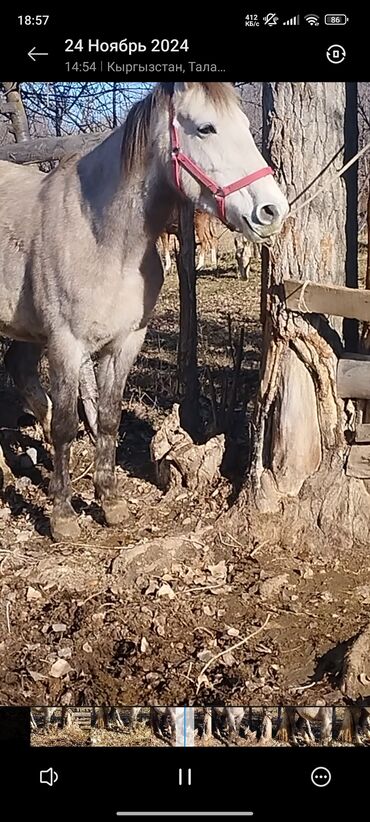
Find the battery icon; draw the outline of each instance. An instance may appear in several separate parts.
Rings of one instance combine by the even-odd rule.
[[[328,25],[346,25],[349,20],[348,16],[344,14],[326,14],[325,17],[325,24]]]

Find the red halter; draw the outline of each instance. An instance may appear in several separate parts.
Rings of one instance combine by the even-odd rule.
[[[227,225],[226,216],[226,207],[225,200],[228,195],[240,189],[248,186],[255,181],[269,175],[273,175],[273,170],[268,166],[243,177],[236,181],[228,185],[222,187],[214,181],[193,161],[181,151],[180,147],[178,129],[175,124],[175,116],[172,105],[170,111],[171,156],[173,164],[175,184],[178,190],[182,191],[181,180],[181,167],[185,169],[207,189],[214,195],[216,202],[218,218]]]

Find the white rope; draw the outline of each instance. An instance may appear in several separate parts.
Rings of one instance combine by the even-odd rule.
[[[301,313],[310,313],[310,310],[307,305],[304,297],[307,286],[311,284],[310,281],[307,280],[302,283],[301,293],[300,293],[298,302],[297,311]]]
[[[330,181],[330,185],[337,179],[344,174],[346,170],[350,167],[364,154],[370,149],[370,141],[353,157],[334,175]],[[310,203],[320,192],[325,190],[329,187],[327,183],[320,186],[319,187],[314,194],[313,194],[302,203],[294,208],[294,204],[298,198],[296,198],[292,206],[293,214],[302,208]]]

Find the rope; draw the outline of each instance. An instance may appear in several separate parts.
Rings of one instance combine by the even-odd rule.
[[[340,169],[333,177],[330,182],[330,186],[334,181],[334,180],[339,178],[364,154],[370,149],[370,141]],[[310,203],[313,199],[317,197],[320,192],[325,190],[328,188],[328,184],[324,184],[319,186],[315,193],[314,193],[302,203],[295,208],[293,213],[298,211]],[[295,198],[294,203],[302,196],[304,192],[303,192]]]
[[[301,291],[298,302],[297,311],[301,313],[310,313],[310,311],[305,301],[304,297],[307,286],[311,283],[307,280],[303,282]]]

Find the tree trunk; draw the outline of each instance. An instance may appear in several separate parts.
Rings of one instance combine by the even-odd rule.
[[[12,109],[10,117],[13,132],[17,143],[24,142],[30,139],[28,123],[20,93],[19,92],[17,83],[5,82],[2,83],[8,104],[11,105]]]
[[[191,203],[183,203],[179,209],[179,251],[177,261],[179,279],[180,301],[180,330],[178,352],[178,371],[179,389],[183,396],[180,410],[181,426],[197,441],[200,431],[199,406],[199,389],[197,355],[197,321],[194,219],[194,209]]]
[[[291,204],[305,188],[308,192],[299,199],[272,251],[264,250],[262,280],[263,351],[260,388],[254,416],[254,444],[247,487],[247,500],[261,512],[278,512],[280,525],[299,521],[314,527],[322,535],[335,534],[340,538],[365,541],[370,537],[370,501],[363,481],[349,477],[344,473],[349,450],[348,440],[355,426],[354,403],[338,398],[336,385],[337,361],[344,349],[344,336],[356,346],[353,324],[345,334],[343,319],[307,313],[303,291],[300,312],[287,310],[282,299],[282,280],[287,278],[342,285],[357,286],[357,270],[356,179],[352,172],[337,179],[336,173],[344,163],[348,150],[348,135],[351,135],[351,154],[356,151],[357,124],[353,83],[265,83],[264,88],[264,131],[265,149]],[[323,183],[326,187],[306,206],[300,206]]]

